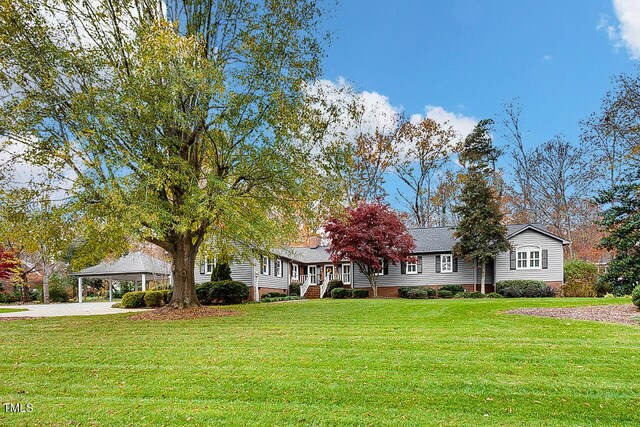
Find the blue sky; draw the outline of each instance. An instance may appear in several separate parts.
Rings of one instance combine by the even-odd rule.
[[[425,114],[425,106],[431,106],[432,114],[459,119],[497,118],[504,102],[519,96],[523,110],[522,119],[529,145],[536,145],[560,133],[579,143],[579,121],[598,109],[602,97],[611,86],[610,77],[623,72],[633,72],[640,52],[640,0],[431,0],[427,1],[341,0],[327,21],[327,25],[334,33],[334,39],[327,51],[323,78],[334,81],[343,76],[359,91],[373,92],[389,99],[388,103],[408,114]]]

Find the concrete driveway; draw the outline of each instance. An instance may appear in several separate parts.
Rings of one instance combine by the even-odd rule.
[[[47,317],[70,316],[102,315],[109,314],[115,314],[129,312],[137,312],[145,309],[119,309],[111,308],[112,302],[87,302],[83,303],[67,303],[45,304],[33,304],[4,306],[0,306],[0,308],[6,308],[27,309],[27,311],[4,313],[0,313],[0,317]]]

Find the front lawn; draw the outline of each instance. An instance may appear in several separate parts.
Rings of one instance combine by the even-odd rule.
[[[380,425],[384,426],[461,425],[604,425],[640,425],[640,327],[569,320],[502,314],[504,310],[523,307],[626,303],[630,300],[582,299],[490,300],[321,300],[293,303],[236,306],[244,315],[219,318],[157,322],[127,320],[128,315],[58,318],[0,322],[0,398],[3,402],[33,404],[32,413],[0,413],[0,425],[280,425]]]

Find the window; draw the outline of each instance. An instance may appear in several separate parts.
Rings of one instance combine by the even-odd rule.
[[[205,262],[205,274],[211,274],[215,265],[215,260],[213,259],[206,259]]]
[[[538,246],[525,246],[517,248],[517,269],[541,269],[541,248]]]
[[[453,272],[453,264],[452,255],[450,254],[445,254],[440,256],[442,257],[440,258],[441,262],[441,272],[444,273],[449,273]]]
[[[385,262],[383,258],[379,258],[379,261],[381,268],[382,269],[375,271],[374,275],[384,275],[385,273]]]
[[[317,267],[315,266],[309,266],[308,269],[308,274],[310,279],[310,283],[313,284],[317,284]]]
[[[282,261],[281,259],[277,259],[274,264],[274,272],[276,277],[282,277]]]
[[[350,270],[350,264],[343,264],[342,267],[342,280],[344,284],[349,284],[351,283]]]
[[[406,265],[406,274],[417,274],[417,263],[415,262],[407,262]]]
[[[296,264],[292,264],[291,268],[292,266],[291,276],[293,280],[298,280],[299,278],[299,266]]]
[[[261,263],[261,274],[264,275],[269,275],[270,273],[270,261],[268,257],[266,256],[262,256]]]

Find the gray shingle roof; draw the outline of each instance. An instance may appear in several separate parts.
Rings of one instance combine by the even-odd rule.
[[[277,255],[296,261],[307,264],[312,263],[326,263],[330,262],[329,258],[329,254],[327,251],[327,246],[318,246],[317,248],[299,247],[292,247],[277,251],[274,251]]]
[[[104,262],[94,266],[86,268],[78,272],[72,273],[74,276],[85,277],[107,277],[120,278],[124,280],[132,280],[139,277],[142,274],[161,276],[166,276],[170,275],[171,269],[171,265],[168,263],[145,254],[141,252],[135,252],[122,257],[115,261],[109,262]]]

